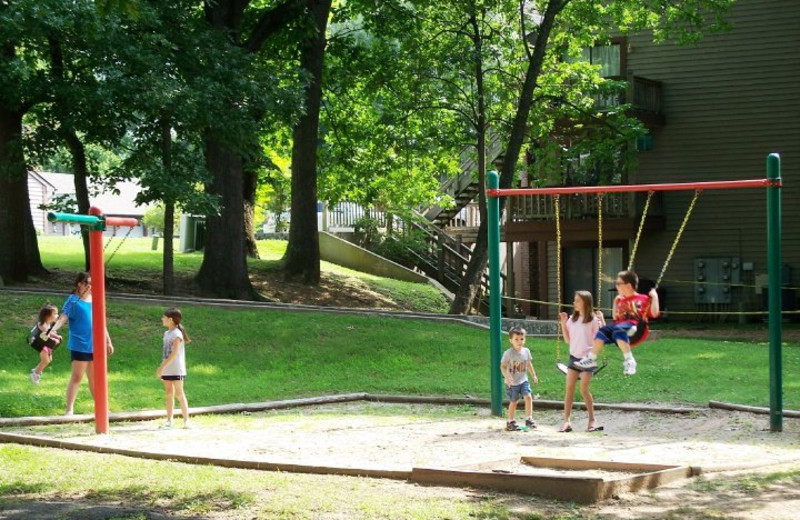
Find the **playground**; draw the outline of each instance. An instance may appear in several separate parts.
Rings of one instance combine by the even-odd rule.
[[[51,445],[60,443],[68,449],[118,453],[133,457],[296,473],[330,475],[371,475],[379,478],[374,486],[392,486],[393,493],[414,495],[420,492],[411,475],[414,468],[450,470],[483,464],[485,474],[542,475],[549,478],[609,478],[601,471],[527,468],[513,460],[526,456],[684,466],[692,467],[697,475],[668,482],[649,491],[619,493],[599,503],[580,506],[581,514],[594,514],[609,518],[670,518],[670,512],[692,519],[692,510],[725,511],[726,517],[759,520],[790,518],[800,499],[795,487],[778,485],[762,497],[725,484],[744,474],[757,481],[759,475],[777,473],[800,466],[800,452],[797,448],[800,419],[787,419],[782,436],[769,433],[767,416],[752,413],[694,407],[681,413],[633,411],[609,408],[598,410],[598,417],[606,427],[603,432],[587,433],[578,428],[570,434],[556,432],[561,413],[548,403],[536,407],[535,416],[539,426],[535,431],[508,434],[486,406],[356,401],[334,402],[272,410],[195,416],[192,429],[163,428],[161,419],[113,423],[113,435],[96,436],[90,424],[78,423],[44,426],[4,427],[3,435],[19,435]],[[505,498],[519,503],[511,509],[557,512],[574,506],[529,494],[515,494]],[[495,490],[456,485],[451,494],[498,492]],[[434,489],[451,487],[444,474],[432,483]],[[575,411],[576,424],[585,416]],[[236,518],[216,515],[209,518]]]

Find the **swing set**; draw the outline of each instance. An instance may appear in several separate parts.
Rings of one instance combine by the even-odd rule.
[[[564,306],[562,299],[562,262],[561,258],[562,244],[560,209],[560,193],[553,194],[555,211],[556,243],[557,312],[561,310]],[[668,253],[654,286],[657,290],[661,282],[687,225],[702,190],[696,189]],[[602,262],[603,228],[603,197],[606,192],[597,192],[598,250],[598,266],[596,307],[602,310],[602,283],[603,279]],[[629,331],[629,344],[633,348],[645,341],[650,333],[647,318],[651,304],[649,300],[634,326]],[[644,226],[651,201],[655,190],[649,189],[634,241],[627,270],[633,270],[635,257]],[[562,333],[560,320],[557,320],[558,329],[556,336],[556,368],[562,373],[566,375],[568,366],[561,361],[561,341]],[[596,375],[608,365],[604,350],[602,356],[602,360],[595,373]]]
[[[781,358],[781,247],[780,156],[774,153],[767,156],[767,178],[749,180],[627,185],[499,189],[499,176],[495,170],[487,173],[489,265],[491,405],[493,415],[502,416],[502,384],[500,369],[502,325],[502,290],[500,280],[500,221],[499,198],[524,195],[550,195],[554,197],[556,234],[558,310],[562,309],[561,250],[561,232],[559,196],[574,194],[596,194],[598,198],[598,250],[602,252],[602,200],[605,193],[622,193],[647,192],[648,195],[633,246],[628,268],[632,269],[652,195],[658,191],[683,191],[694,190],[694,196],[686,212],[655,284],[659,286],[673,256],[701,192],[705,190],[751,188],[767,188],[767,238],[769,290],[768,294],[769,318],[770,420],[771,431],[782,431]],[[647,307],[629,340],[632,347],[647,339],[649,329],[644,319],[650,311]],[[600,253],[597,301],[601,307],[602,255]],[[566,373],[566,367],[560,360],[560,340],[557,340],[556,357],[557,369]],[[601,368],[608,364],[604,357]]]
[[[112,240],[118,226],[129,227],[128,232],[112,253],[108,261],[114,256],[133,228],[138,225],[138,220],[134,218],[108,217],[103,215],[102,211],[95,207],[90,207],[88,215],[48,212],[47,219],[51,222],[76,223],[86,228],[89,233],[90,263],[90,274],[93,283],[91,288],[92,300],[93,367],[94,376],[95,428],[97,434],[107,434],[109,427],[107,374],[107,360],[105,344],[106,316],[105,271],[103,233],[109,225],[114,227]],[[111,243],[110,239],[106,246]]]

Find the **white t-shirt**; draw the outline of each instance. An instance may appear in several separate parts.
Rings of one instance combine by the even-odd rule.
[[[176,338],[180,340],[178,345],[179,351],[177,355],[172,362],[165,366],[162,372],[162,376],[187,376],[185,357],[184,339],[181,331],[177,327],[164,332],[162,354],[162,360],[166,360],[172,353],[174,341]]]

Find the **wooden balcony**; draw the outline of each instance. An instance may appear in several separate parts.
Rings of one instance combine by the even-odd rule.
[[[606,78],[611,80],[626,81],[627,85],[625,92],[615,95],[597,97],[595,101],[597,108],[601,110],[613,108],[627,103],[631,105],[627,115],[638,118],[649,128],[664,126],[665,122],[662,103],[662,83],[657,81],[630,74],[626,77],[618,76]]]

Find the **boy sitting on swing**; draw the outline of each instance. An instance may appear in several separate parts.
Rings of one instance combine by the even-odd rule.
[[[572,365],[579,369],[591,369],[597,367],[597,357],[606,343],[616,343],[624,354],[623,375],[635,375],[637,364],[631,352],[630,337],[637,332],[637,326],[642,328],[647,322],[648,318],[657,318],[660,312],[658,295],[654,287],[649,291],[648,295],[637,293],[638,277],[635,272],[627,269],[618,273],[616,281],[616,287],[619,294],[614,300],[613,313],[614,323],[600,328],[596,335],[591,353]]]

